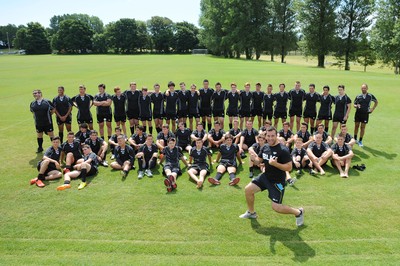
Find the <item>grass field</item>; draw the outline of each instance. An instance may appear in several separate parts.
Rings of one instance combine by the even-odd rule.
[[[70,56],[0,56],[0,125],[1,153],[0,176],[0,265],[7,265],[98,265],[144,264],[157,265],[175,264],[182,265],[273,265],[303,263],[318,265],[398,265],[400,258],[400,224],[399,167],[397,134],[400,130],[400,112],[397,98],[399,79],[389,71],[348,72],[289,64],[283,64],[261,61],[229,60],[205,56],[151,55],[127,56],[104,55]],[[329,163],[326,176],[311,176],[306,174],[292,187],[287,187],[284,200],[285,204],[305,207],[305,226],[296,228],[294,217],[279,215],[272,211],[266,193],[256,195],[256,209],[260,217],[256,221],[242,220],[237,217],[245,211],[244,187],[249,182],[247,160],[237,174],[242,180],[237,187],[229,187],[227,175],[223,177],[221,186],[213,187],[206,184],[202,190],[197,190],[185,172],[179,180],[177,193],[167,194],[160,174],[152,179],[137,180],[137,171],[132,171],[124,183],[118,173],[102,167],[85,190],[77,191],[78,181],[72,182],[73,189],[61,192],[55,190],[62,181],[50,182],[43,190],[27,184],[37,173],[35,166],[40,157],[35,154],[36,140],[32,116],[29,111],[29,103],[33,100],[31,90],[41,88],[45,98],[54,98],[59,85],[65,86],[67,95],[75,96],[79,84],[85,84],[90,94],[96,94],[98,83],[105,83],[109,92],[116,85],[127,88],[130,81],[136,81],[139,86],[152,86],[156,81],[165,88],[168,81],[195,83],[199,86],[205,77],[213,84],[219,80],[226,88],[232,80],[239,84],[261,82],[264,88],[267,83],[272,83],[276,92],[279,83],[284,82],[290,89],[296,80],[300,80],[305,88],[308,83],[316,83],[319,92],[324,84],[330,85],[334,95],[338,84],[345,84],[348,95],[354,99],[362,83],[369,83],[370,91],[379,99],[379,106],[371,117],[364,140],[364,148],[355,147],[354,164],[365,163],[368,168],[363,173],[352,169],[348,179],[341,179]],[[349,122],[350,133],[353,134],[353,123]],[[45,147],[49,146],[49,140],[45,139]],[[78,129],[75,122],[72,129]]]

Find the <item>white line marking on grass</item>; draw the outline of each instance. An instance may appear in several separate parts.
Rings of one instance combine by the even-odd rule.
[[[16,123],[12,123],[12,124],[6,127],[2,127],[0,130],[1,131],[5,131],[12,128],[17,126],[18,125],[25,123],[30,120],[32,120],[32,118],[28,118],[30,119],[27,119],[20,121]],[[4,123],[4,120],[3,121]]]

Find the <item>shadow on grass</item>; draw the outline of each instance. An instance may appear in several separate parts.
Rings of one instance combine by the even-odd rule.
[[[256,233],[261,234],[266,236],[270,236],[270,243],[269,247],[272,254],[276,254],[275,246],[277,242],[281,242],[284,246],[288,248],[292,251],[294,256],[292,260],[296,262],[305,262],[316,255],[315,250],[308,245],[299,235],[300,231],[306,228],[305,226],[297,227],[297,229],[293,230],[285,228],[273,227],[262,227],[256,219],[251,219],[251,227]]]
[[[33,168],[37,168],[37,164],[43,157],[43,153],[37,153],[35,157],[36,158],[31,159],[29,162],[29,163],[32,167]]]
[[[368,152],[372,154],[375,157],[383,157],[387,159],[392,160],[396,158],[397,156],[397,154],[393,153],[391,154],[378,150],[368,147],[364,146],[363,149]]]

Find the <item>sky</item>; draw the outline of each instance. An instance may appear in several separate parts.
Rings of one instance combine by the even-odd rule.
[[[49,27],[51,17],[58,15],[78,13],[99,17],[105,25],[111,22],[119,20],[121,18],[133,18],[137,20],[145,21],[149,20],[152,16],[158,16],[167,17],[174,22],[179,22],[186,21],[194,24],[198,26],[198,22],[200,14],[200,0],[66,0],[62,1],[46,0],[7,0],[0,4],[0,25],[4,26],[8,24],[25,25],[30,22],[38,22],[45,27]]]

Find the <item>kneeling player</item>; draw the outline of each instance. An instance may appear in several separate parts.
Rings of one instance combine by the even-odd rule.
[[[236,171],[237,167],[236,156],[242,164],[239,149],[238,145],[233,143],[233,137],[230,135],[225,135],[225,144],[220,145],[220,152],[218,153],[216,162],[220,161],[217,169],[217,175],[213,178],[208,178],[209,182],[214,185],[219,185],[223,174],[227,171],[229,174],[230,181],[228,185],[233,186],[240,182],[240,178],[236,178]]]
[[[203,142],[201,139],[197,139],[199,140],[196,140],[196,146],[191,149],[190,154],[191,159],[194,158],[194,164],[192,164],[189,168],[188,173],[189,175],[197,184],[196,188],[202,188],[205,176],[210,173],[209,172],[209,166],[206,161],[206,159],[210,154],[209,150],[203,147]]]
[[[332,165],[336,166],[340,173],[340,177],[347,178],[352,158],[354,155],[350,146],[345,143],[345,137],[343,134],[339,134],[337,138],[337,143],[336,143],[331,147],[333,152],[332,159]],[[344,171],[343,169],[344,166]]]
[[[118,144],[119,145],[115,147],[114,152],[114,156],[116,160],[116,161],[112,162],[110,166],[114,169],[119,170],[121,170],[121,174],[123,179],[127,177],[129,170],[134,167],[135,153],[134,149],[130,146],[126,145],[126,141],[123,135],[119,135],[117,138]]]
[[[248,209],[244,214],[240,215],[240,218],[249,218],[256,219],[257,215],[254,209],[255,194],[261,191],[268,190],[269,197],[272,201],[272,209],[277,212],[283,214],[291,214],[296,216],[296,222],[297,226],[301,226],[304,221],[304,212],[303,208],[296,209],[282,204],[284,193],[285,179],[286,175],[285,172],[291,170],[292,164],[288,149],[277,140],[277,132],[274,127],[270,127],[267,131],[266,138],[268,143],[262,148],[255,161],[256,164],[265,163],[265,169],[264,173],[255,178],[246,186],[245,191],[246,200]]]
[[[59,178],[62,176],[61,172],[58,170],[61,170],[60,163],[60,156],[62,151],[60,147],[60,138],[57,136],[52,139],[52,146],[47,149],[41,161],[38,163],[37,168],[39,172],[38,176],[35,178],[30,180],[31,185],[35,184],[39,187],[43,188],[46,185],[42,182],[46,180],[51,180]]]
[[[167,187],[167,191],[170,192],[175,189],[177,188],[176,179],[177,181],[177,176],[181,174],[181,170],[179,164],[179,160],[181,160],[185,163],[186,167],[188,165],[185,159],[182,158],[181,153],[176,145],[176,140],[175,138],[172,138],[168,139],[168,145],[163,150],[164,157],[160,160],[162,161],[166,160],[166,164],[164,166],[164,170],[166,177],[164,181],[165,186]]]
[[[144,175],[144,174],[149,177],[153,176],[151,169],[153,169],[156,165],[158,154],[158,148],[156,144],[154,144],[152,135],[149,135],[146,137],[146,141],[144,145],[140,147],[138,153],[136,154],[136,158],[138,158],[139,170],[138,175],[138,179],[142,179]]]
[[[89,176],[95,175],[97,173],[98,163],[97,155],[92,151],[89,145],[84,145],[82,149],[84,154],[83,158],[78,160],[76,165],[73,167],[74,169],[73,171],[65,173],[64,178],[64,184],[57,187],[57,190],[63,190],[71,188],[70,182],[72,177],[72,179],[80,177],[82,181],[78,187],[79,191],[87,186],[86,179]]]

